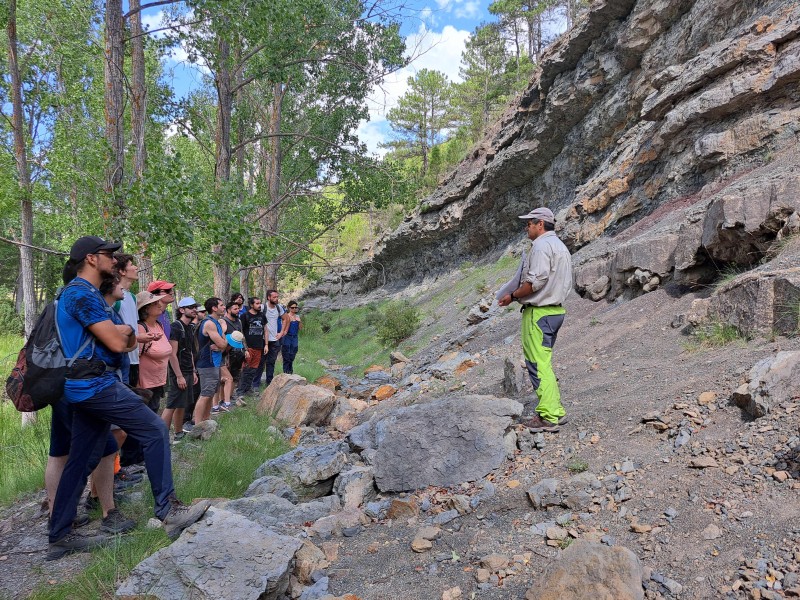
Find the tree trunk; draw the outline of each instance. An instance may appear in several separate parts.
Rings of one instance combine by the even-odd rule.
[[[20,198],[22,245],[20,245],[20,262],[24,315],[25,339],[29,336],[37,318],[37,310],[34,283],[33,236],[33,215],[31,185],[23,121],[23,109],[22,86],[17,55],[16,0],[9,0],[9,12],[7,28],[8,46],[8,65],[11,78],[12,113],[12,123],[14,142],[14,149]]]
[[[225,184],[230,180],[231,166],[231,122],[233,98],[231,91],[230,47],[227,41],[220,39],[219,44],[219,61],[215,80],[218,96],[218,101],[216,131],[216,140],[215,182],[217,190],[221,191]],[[211,249],[213,260],[214,293],[218,297],[226,299],[230,293],[231,275],[230,267],[222,243],[212,245]]]
[[[261,230],[265,235],[272,236],[278,232],[279,224],[279,209],[281,182],[282,147],[279,135],[281,130],[282,107],[285,94],[285,87],[279,83],[273,85],[272,101],[266,115],[267,119],[266,125],[270,136],[262,147],[262,171],[267,178],[267,187],[269,195],[269,208],[265,211],[260,221]],[[278,265],[271,265],[260,269],[260,279],[259,284],[263,286],[261,295],[266,295],[266,291],[270,289],[277,289]]]
[[[151,259],[143,254],[137,254],[138,273],[139,285],[139,290],[146,290],[148,285],[154,280],[153,264]]]
[[[131,134],[134,152],[133,169],[134,179],[141,180],[144,172],[146,159],[145,138],[145,131],[147,91],[145,77],[144,33],[141,19],[140,0],[130,0],[130,9],[134,11],[130,18],[131,44],[131,68],[132,72],[131,81]]]
[[[123,178],[124,164],[123,82],[124,76],[124,25],[122,9],[122,0],[106,0],[105,29],[105,59],[104,63],[106,138],[111,154],[106,171],[105,184],[105,192],[114,199],[116,214],[109,215],[105,220],[107,233],[120,237],[125,208],[124,194],[120,184]]]
[[[242,269],[239,273],[239,291],[244,298],[246,303],[250,296],[249,279],[250,269]]]

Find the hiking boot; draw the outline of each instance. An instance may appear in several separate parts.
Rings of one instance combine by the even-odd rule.
[[[117,509],[112,509],[104,519],[103,517],[99,530],[111,534],[119,534],[128,532],[132,530],[136,527],[136,522],[132,519],[127,518]]]
[[[90,520],[90,516],[86,513],[77,514],[72,524],[73,529],[81,528],[89,524]],[[47,528],[50,529],[51,522],[51,518],[48,516]]]
[[[561,417],[558,420],[558,424],[559,426],[567,424],[569,421],[569,417],[566,415]]]
[[[175,497],[170,498],[171,507],[168,513],[162,521],[167,535],[172,539],[177,538],[183,530],[198,521],[205,513],[210,506],[210,500],[203,500],[193,505],[186,505]]]
[[[184,433],[188,433],[192,431],[194,424],[194,423],[190,421],[183,424],[182,430]]]
[[[79,552],[88,551],[106,545],[111,539],[107,536],[98,535],[94,536],[82,536],[73,532],[71,532],[55,542],[49,543],[46,558],[47,561],[57,560],[68,554]]]
[[[128,466],[122,467],[120,468],[119,472],[128,475],[132,475],[145,472],[146,468],[143,464],[135,463]]]
[[[533,433],[544,432],[558,432],[560,428],[558,423],[554,423],[544,420],[538,415],[526,420],[519,422]]]

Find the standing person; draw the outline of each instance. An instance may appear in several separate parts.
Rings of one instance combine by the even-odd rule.
[[[555,220],[552,211],[545,207],[539,207],[518,218],[525,220],[528,238],[533,242],[530,251],[524,259],[518,287],[500,298],[498,302],[500,306],[507,306],[515,300],[522,305],[522,343],[527,369],[538,399],[534,416],[522,423],[534,432],[557,432],[560,424],[566,423],[566,412],[562,405],[557,381],[551,365],[552,352],[558,332],[564,321],[565,311],[563,305],[572,286],[572,263],[569,251],[555,233]],[[529,414],[532,403],[526,403],[525,412]]]
[[[223,386],[223,401],[220,405],[228,410],[231,406],[230,398],[234,397],[238,404],[240,399],[233,394],[239,381],[244,361],[244,346],[232,346],[229,339],[229,348],[224,358],[223,368],[227,369],[227,375],[228,379]],[[243,327],[240,316],[241,303],[237,296],[241,298],[241,294],[235,294],[226,306],[226,312],[222,319],[225,329],[226,337],[235,332],[243,333]]]
[[[265,360],[266,380],[266,386],[270,385],[274,377],[274,370],[277,357],[281,347],[281,340],[285,336],[288,329],[288,319],[284,307],[278,303],[279,296],[277,290],[269,290],[267,294],[267,304],[264,310],[267,322],[268,343]]]
[[[167,381],[167,371],[168,363],[172,350],[168,337],[165,333],[159,320],[164,311],[164,306],[160,296],[144,291],[137,294],[137,306],[139,318],[138,327],[139,333],[155,333],[154,341],[139,344],[140,365],[138,387],[148,390],[153,394],[147,404],[156,414],[159,410],[161,398],[163,398]]]
[[[178,304],[178,319],[171,324],[171,332],[169,338],[171,349],[168,372],[169,388],[166,406],[162,414],[162,418],[168,429],[172,426],[174,430],[174,439],[177,441],[184,437],[183,425],[185,412],[193,398],[194,385],[199,381],[194,360],[196,340],[192,323],[197,311],[197,304],[193,297],[185,297]]]
[[[170,334],[171,320],[169,313],[169,306],[175,301],[174,290],[175,284],[164,280],[156,280],[148,284],[147,291],[159,296],[162,306],[162,313],[159,317],[158,320],[165,335],[168,339]]]
[[[114,264],[113,252],[121,248],[121,244],[106,241],[96,236],[85,236],[77,240],[71,248],[69,262],[76,270],[77,276],[61,295],[56,314],[63,349],[66,356],[79,355],[67,374],[64,389],[64,399],[72,405],[73,413],[70,452],[56,491],[49,528],[48,560],[58,559],[69,553],[91,549],[108,541],[105,536],[82,537],[72,533],[72,524],[77,511],[77,505],[88,475],[87,466],[98,459],[108,438],[110,422],[116,423],[131,436],[140,440],[144,448],[148,475],[153,493],[155,514],[164,524],[168,534],[173,536],[199,519],[210,505],[207,501],[188,508],[177,499],[172,479],[171,460],[168,434],[162,421],[142,403],[140,398],[118,379],[114,371],[120,368],[123,354],[137,343],[135,329],[125,324],[106,302],[98,289],[104,276],[113,276]],[[87,339],[92,342],[78,354]]]
[[[207,317],[200,323],[198,331],[198,356],[196,364],[201,388],[200,394],[195,407],[193,418],[195,424],[209,419],[211,415],[211,403],[220,382],[220,368],[222,361],[222,351],[227,347],[227,343],[223,336],[222,326],[219,321],[225,310],[225,306],[222,300],[215,296],[206,300],[204,305],[208,313]]]
[[[299,309],[297,301],[292,300],[287,305],[287,317],[288,327],[281,346],[281,351],[283,362],[283,372],[289,374],[293,374],[293,362],[297,354],[299,347],[299,332],[302,327],[302,320],[298,313]]]
[[[266,320],[262,311],[261,299],[257,297],[250,297],[248,301],[248,311],[239,318],[242,324],[242,331],[245,337],[246,347],[245,358],[239,384],[235,394],[239,399],[252,390],[260,376],[262,365],[263,352],[266,345]]]

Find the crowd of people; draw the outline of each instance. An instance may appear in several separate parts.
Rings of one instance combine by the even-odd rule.
[[[190,295],[178,300],[173,321],[169,316],[169,307],[176,301],[175,284],[158,279],[134,296],[130,289],[139,278],[134,256],[120,252],[121,244],[86,235],[74,243],[63,272],[64,287],[58,299],[56,316],[65,357],[74,360],[68,371],[62,400],[53,405],[50,450],[45,479],[50,509],[48,560],[54,560],[72,552],[91,549],[109,541],[109,535],[127,532],[136,526],[115,507],[114,492],[141,481],[146,470],[155,502],[154,511],[172,537],[202,517],[209,504],[202,501],[189,506],[177,499],[172,477],[171,445],[179,442],[197,423],[247,403],[245,397],[273,381],[278,354],[282,355],[284,372],[292,374],[302,322],[296,301],[282,307],[277,290],[268,291],[265,306],[260,298],[234,293],[227,302],[215,296],[200,304]],[[88,509],[102,509],[101,535],[81,536],[75,529],[88,521],[88,513],[78,517],[79,502],[89,476],[92,480],[84,503]]]

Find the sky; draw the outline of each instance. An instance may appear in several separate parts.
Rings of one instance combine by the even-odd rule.
[[[386,118],[388,112],[407,89],[407,80],[422,69],[437,70],[446,74],[451,82],[461,81],[459,74],[460,58],[470,34],[480,22],[493,20],[487,9],[492,0],[413,0],[408,10],[409,18],[402,23],[401,34],[405,37],[407,50],[413,60],[408,66],[388,76],[382,84],[374,89],[368,100],[370,119],[361,123],[356,133],[371,153],[382,155],[386,152],[378,144],[389,140],[391,129]],[[165,62],[165,75],[178,96],[184,96],[201,85],[203,66],[189,64],[184,48],[177,47]],[[164,12],[155,8],[143,12],[142,18],[145,29],[154,30],[164,25]]]

